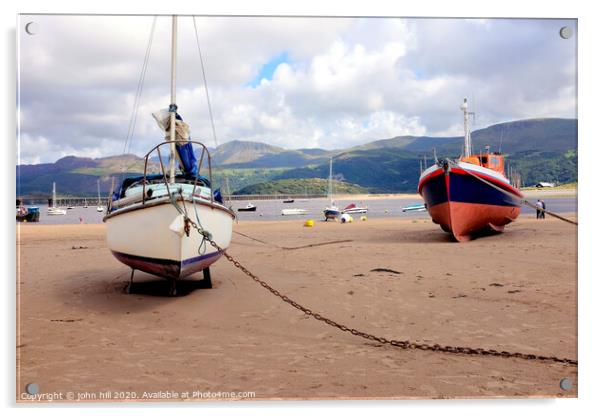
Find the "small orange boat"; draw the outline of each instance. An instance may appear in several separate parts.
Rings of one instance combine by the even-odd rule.
[[[466,98],[461,108],[464,113],[465,140],[463,156],[456,160],[439,160],[432,166],[422,172],[418,186],[418,192],[422,197],[433,222],[439,224],[444,231],[451,233],[456,240],[461,242],[470,240],[477,234],[488,229],[501,232],[507,224],[515,220],[520,215],[520,206],[523,196],[519,190],[511,184],[504,171],[504,156],[497,152],[490,153],[488,149],[483,153],[473,155],[471,151],[471,139],[468,124],[469,114]]]

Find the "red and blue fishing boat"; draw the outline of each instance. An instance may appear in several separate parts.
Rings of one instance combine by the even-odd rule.
[[[439,224],[444,231],[451,233],[456,240],[461,242],[470,240],[480,233],[487,230],[502,232],[507,224],[517,219],[520,213],[520,206],[523,196],[517,187],[513,186],[504,171],[504,156],[498,152],[491,153],[487,147],[484,153],[472,154],[471,149],[472,145],[470,132],[468,124],[469,116],[467,100],[460,107],[464,114],[465,141],[463,155],[457,160],[446,159],[437,161],[434,165],[424,170],[420,177],[418,190],[434,223]]]

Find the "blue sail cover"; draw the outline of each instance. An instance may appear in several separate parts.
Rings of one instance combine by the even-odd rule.
[[[193,177],[197,175],[198,173],[197,159],[194,153],[194,150],[191,143],[182,144],[181,145],[179,141],[177,146],[176,146],[179,158],[181,163],[180,168],[185,175]],[[182,121],[184,119],[176,112],[176,119]]]
[[[194,177],[198,172],[197,159],[194,153],[194,150],[191,143],[185,143],[187,144],[177,146],[177,150],[181,163],[180,168],[184,174]]]

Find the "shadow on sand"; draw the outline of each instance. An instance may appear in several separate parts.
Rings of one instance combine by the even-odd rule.
[[[154,278],[144,274],[143,280],[137,279],[135,274],[134,280],[129,290],[129,295],[139,295],[161,297],[166,297],[170,298],[175,297],[186,296],[197,290],[206,289],[211,289],[211,286],[207,284],[204,280],[186,279],[178,280],[176,284],[177,291],[175,295],[170,295],[170,289],[171,283],[169,280],[160,278]],[[127,294],[129,284],[127,281],[123,286],[122,292]]]

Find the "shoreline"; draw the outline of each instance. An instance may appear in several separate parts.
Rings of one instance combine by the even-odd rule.
[[[417,193],[384,193],[380,194],[335,194],[333,200],[377,200],[400,199],[408,199],[406,200],[418,199],[422,200],[422,197]],[[540,196],[544,196],[549,198],[560,197],[577,197],[578,193],[577,189],[556,189],[544,188],[542,189],[529,189],[522,191],[525,196],[531,198]],[[261,200],[263,199],[246,198],[242,195],[238,195],[231,201],[250,201]],[[327,196],[317,198],[308,198],[311,200],[318,200],[327,199]],[[276,200],[286,199],[290,196],[283,196],[284,197],[272,200]],[[294,196],[295,198],[302,199],[306,198],[302,196]],[[77,197],[73,197],[73,199],[82,199]],[[26,197],[20,199],[31,199]],[[264,195],[268,197],[272,195]],[[273,199],[265,199],[268,201]]]

